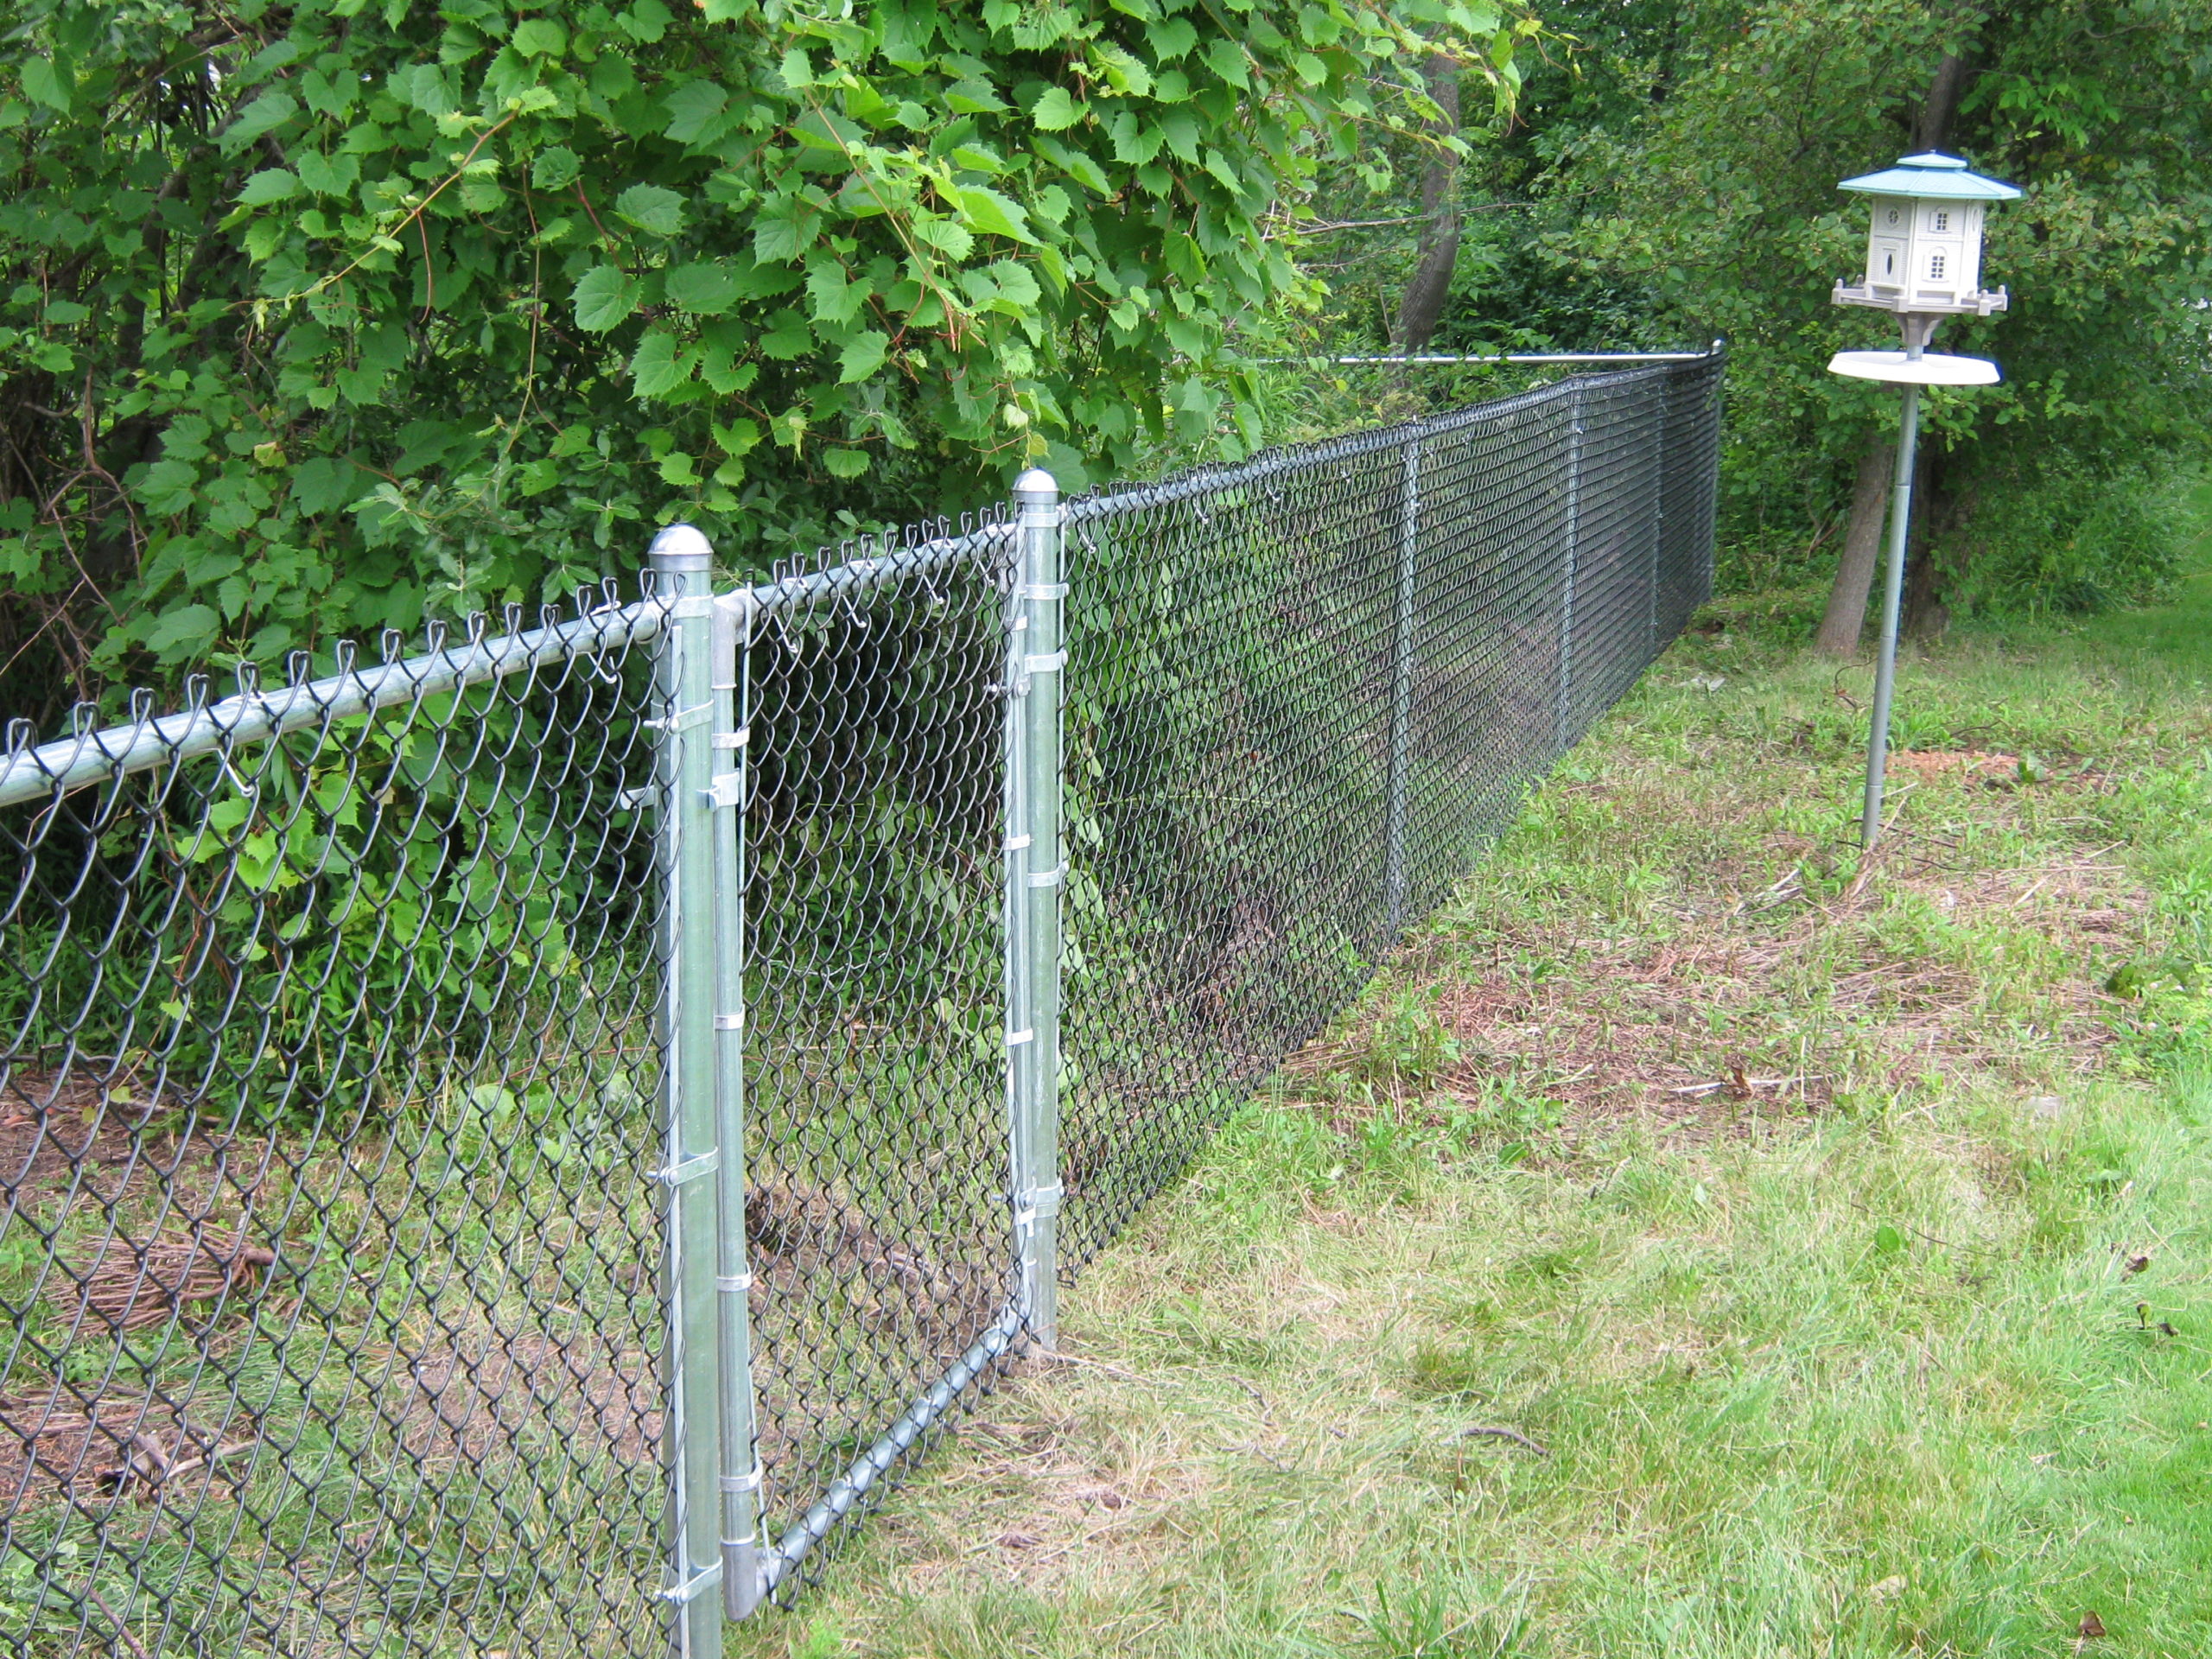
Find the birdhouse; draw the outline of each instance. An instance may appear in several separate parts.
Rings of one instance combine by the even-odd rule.
[[[1993,292],[1980,288],[1980,265],[1984,217],[1989,203],[2018,198],[2018,188],[1973,174],[1959,158],[1932,152],[1903,157],[1892,168],[1843,181],[1838,188],[1874,198],[1864,280],[1855,286],[1839,280],[1832,296],[1834,302],[1874,308],[1903,314],[1986,315],[2007,308],[2008,295],[2002,287]]]

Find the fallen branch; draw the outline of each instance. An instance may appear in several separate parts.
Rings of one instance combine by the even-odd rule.
[[[1747,1090],[1764,1090],[1779,1091],[1827,1078],[1834,1074],[1806,1074],[1777,1078],[1743,1077],[1740,1085]],[[1699,1096],[1738,1085],[1737,1078],[1668,1087],[1662,1092],[1677,1096]]]
[[[149,1500],[157,1497],[161,1490],[170,1479],[204,1467],[209,1467],[250,1450],[257,1443],[250,1440],[217,1447],[200,1454],[175,1461],[153,1434],[142,1431],[133,1434],[121,1465],[100,1472],[98,1479],[118,1498],[130,1494],[134,1484],[143,1488],[142,1496]]]
[[[1505,1426],[1478,1425],[1462,1430],[1460,1438],[1483,1438],[1502,1440],[1518,1445],[1539,1456],[1550,1456],[1549,1449],[1517,1430]]]

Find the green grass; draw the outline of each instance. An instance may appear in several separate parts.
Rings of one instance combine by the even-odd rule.
[[[2026,632],[1970,634],[1904,665],[1898,702],[1907,749],[2005,756],[1971,772],[1904,764],[1883,851],[1862,861],[1854,845],[1866,670],[1817,664],[1746,628],[1687,639],[1536,798],[1493,856],[1326,1040],[1300,1059],[1065,1298],[1065,1363],[1039,1367],[969,1419],[799,1609],[734,1634],[734,1653],[900,1658],[1132,1655],[1847,1659],[1857,1656],[2204,1655],[2212,1643],[2212,574],[2165,609]]]

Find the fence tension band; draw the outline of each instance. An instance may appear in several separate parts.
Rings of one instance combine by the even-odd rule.
[[[1014,1201],[1014,1214],[1018,1223],[1037,1218],[1055,1217],[1059,1213],[1065,1193],[1063,1184],[1056,1182],[1048,1186],[1039,1188],[1030,1192],[1015,1195]]]
[[[749,1471],[740,1475],[721,1477],[719,1483],[721,1490],[729,1492],[758,1491],[763,1484],[764,1471],[762,1465],[756,1460]],[[722,1541],[727,1544],[740,1545],[755,1542],[754,1538]]]
[[[681,1606],[688,1605],[705,1592],[721,1584],[724,1571],[722,1562],[718,1560],[699,1569],[685,1581],[677,1586],[664,1588],[659,1593],[662,1600]]]
[[[719,1150],[710,1150],[654,1169],[648,1177],[650,1181],[672,1188],[681,1186],[714,1173],[720,1166]]]
[[[712,714],[712,704],[701,703],[675,711],[664,717],[645,719],[639,721],[639,726],[651,730],[678,733],[694,728],[709,721]]]

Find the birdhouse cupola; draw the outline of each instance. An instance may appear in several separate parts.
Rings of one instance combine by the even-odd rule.
[[[1904,313],[1987,315],[2008,307],[2006,290],[1984,291],[1979,286],[1983,220],[1988,203],[2018,198],[2018,188],[1975,175],[1958,158],[1934,152],[1902,157],[1893,168],[1842,181],[1839,188],[1874,198],[1864,280],[1857,285],[1837,282],[1833,301]]]

